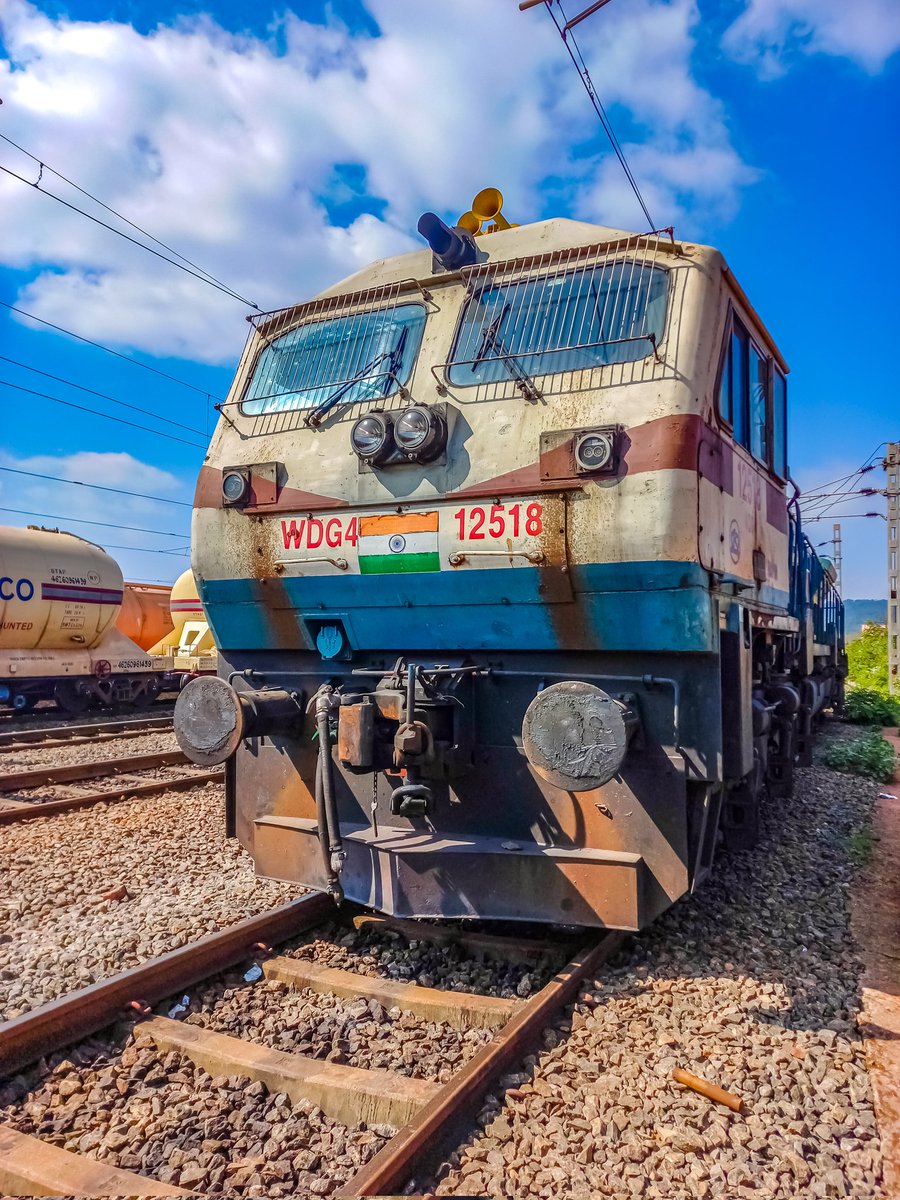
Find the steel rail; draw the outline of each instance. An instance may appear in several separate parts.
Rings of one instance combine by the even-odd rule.
[[[314,893],[204,937],[192,943],[48,1003],[0,1025],[0,1077],[7,1077],[43,1057],[100,1031],[125,1015],[132,1000],[148,1006],[182,992],[203,980],[247,959],[257,943],[283,942],[335,913],[333,901],[323,893]]]
[[[60,800],[46,802],[10,801],[0,795],[0,805],[9,804],[8,808],[0,807],[0,826],[16,823],[21,821],[47,817],[101,803],[115,803],[135,798],[167,792],[178,792],[225,779],[221,769],[187,775],[165,780],[155,780],[147,783],[131,782],[117,790],[102,790]]]
[[[0,732],[0,752],[6,752],[31,745],[38,745],[44,748],[80,744],[86,742],[110,740],[149,732],[165,730],[172,727],[172,716],[164,716],[141,719],[131,718],[113,721],[52,726],[36,729],[19,729],[8,732]]]
[[[423,1106],[412,1121],[402,1129],[358,1172],[334,1195],[339,1198],[386,1195],[399,1192],[418,1169],[434,1160],[463,1121],[469,1120],[491,1085],[504,1070],[523,1058],[545,1025],[574,999],[582,983],[619,948],[627,935],[621,933],[609,933],[596,942],[586,945],[479,1050],[434,1099]]]
[[[0,775],[0,792],[13,791],[56,784],[65,784],[140,771],[166,766],[181,765],[189,761],[181,749],[155,753],[100,760],[94,762],[47,768],[31,768],[27,770]]]

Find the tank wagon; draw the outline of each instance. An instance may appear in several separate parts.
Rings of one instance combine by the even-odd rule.
[[[399,915],[520,919],[639,929],[708,877],[720,842],[752,843],[762,793],[790,794],[795,764],[808,762],[814,722],[825,705],[840,703],[844,668],[842,603],[804,534],[788,472],[786,361],[719,252],[663,233],[640,235],[560,218],[509,228],[490,188],[454,228],[426,213],[422,250],[377,262],[308,302],[252,319],[250,336],[198,481],[193,518],[192,565],[220,653],[220,677],[191,681],[176,706],[176,733],[194,762],[226,762],[227,822],[265,876],[295,881]]]
[[[124,582],[122,607],[116,621],[116,628],[127,637],[148,652],[173,629],[173,621],[170,610],[172,587],[157,584]]]
[[[21,528],[0,527],[0,706],[24,712],[41,700],[55,700],[65,711],[80,712],[92,706],[121,702],[141,706],[152,702],[170,679],[170,662],[152,657],[115,625],[122,608],[125,587],[119,566],[103,549],[70,533],[33,527]],[[132,609],[131,618],[142,622]]]
[[[196,675],[215,673],[217,668],[217,656],[215,644],[198,593],[197,584],[189,567],[176,580],[167,596],[169,628],[164,637],[149,651],[153,654],[170,656],[172,660],[172,669],[177,673],[181,687]]]

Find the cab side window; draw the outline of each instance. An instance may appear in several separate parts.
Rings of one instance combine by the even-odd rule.
[[[718,392],[719,411],[723,421],[731,427],[734,439],[781,478],[787,477],[786,428],[786,381],[783,374],[771,358],[757,345],[736,315],[733,314],[721,363]]]

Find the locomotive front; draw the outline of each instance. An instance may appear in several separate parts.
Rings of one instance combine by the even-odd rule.
[[[430,247],[374,264],[308,303],[256,319],[197,486],[192,566],[220,652],[219,678],[195,679],[179,697],[175,726],[183,749],[198,763],[226,762],[228,823],[265,876],[291,880],[398,915],[519,919],[639,929],[689,889],[711,863],[721,773],[719,610],[698,550],[698,439],[709,415],[721,326],[720,257],[710,249],[563,220],[506,228],[502,218],[476,239],[467,221],[452,230],[429,214],[420,224]]]

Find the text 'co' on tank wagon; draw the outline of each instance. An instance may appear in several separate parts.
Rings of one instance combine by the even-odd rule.
[[[263,875],[300,882],[398,915],[519,919],[638,929],[704,880],[721,838],[752,842],[762,790],[790,793],[794,764],[807,761],[813,718],[840,695],[843,664],[842,606],[788,503],[786,364],[717,250],[676,241],[669,231],[641,236],[559,218],[511,228],[500,214],[500,194],[488,188],[455,228],[426,213],[424,249],[375,263],[309,302],[256,318],[197,486],[192,564],[220,652],[219,677],[192,681],[179,698],[175,725],[182,748],[198,763],[227,761],[227,820]]]

